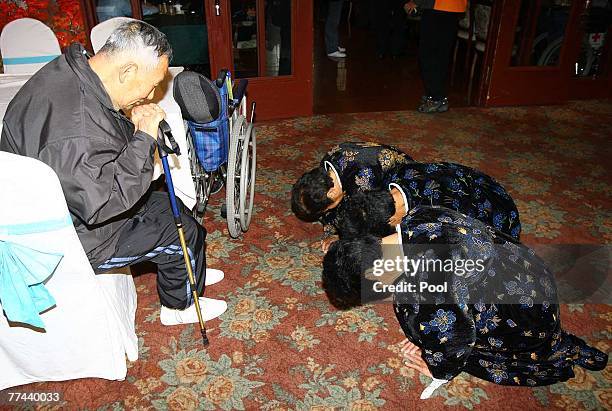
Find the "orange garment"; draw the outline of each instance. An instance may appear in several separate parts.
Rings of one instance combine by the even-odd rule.
[[[435,0],[434,9],[440,11],[453,12],[462,13],[466,11],[467,7],[467,0]]]

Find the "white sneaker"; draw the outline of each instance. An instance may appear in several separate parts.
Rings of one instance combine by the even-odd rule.
[[[333,58],[345,58],[346,56],[347,55],[343,52],[339,51],[337,51],[327,54],[328,57]]]
[[[346,52],[346,48],[344,47],[338,46],[337,49],[338,47],[338,51],[342,52],[340,53],[344,53]]]
[[[198,317],[195,308],[195,304],[194,304],[184,310],[173,309],[163,306],[161,307],[160,316],[160,322],[164,325],[168,326],[182,324],[198,323]],[[227,309],[227,304],[225,301],[203,297],[199,297],[199,302],[201,311],[204,321],[209,321],[223,314]]]
[[[219,282],[224,279],[224,272],[218,269],[206,268],[205,286],[207,286],[215,284]]]

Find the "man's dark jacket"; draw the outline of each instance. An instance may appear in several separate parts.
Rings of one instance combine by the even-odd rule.
[[[73,43],[66,53],[48,64],[39,71],[27,82],[10,103],[4,118],[2,135],[0,141],[0,150],[39,159],[50,166],[58,175],[77,233],[91,263],[103,262],[113,254],[120,229],[126,224],[130,211],[148,190],[153,176],[153,156],[155,148],[155,141],[141,130],[134,133],[135,127],[131,121],[115,109],[100,79],[88,64],[87,57],[81,45]]]

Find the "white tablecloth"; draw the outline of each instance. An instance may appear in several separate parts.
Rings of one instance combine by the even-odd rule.
[[[167,114],[166,119],[181,150],[182,155],[178,157],[171,154],[168,158],[176,194],[189,209],[193,208],[196,203],[195,189],[192,180],[187,150],[186,131],[180,110],[172,95],[172,79],[184,69],[181,67],[171,67],[165,83],[161,84],[155,95],[154,101],[162,107]],[[32,75],[18,75],[0,74],[0,119],[3,119],[9,103],[17,92]],[[156,153],[155,178],[159,177],[164,172],[161,163]],[[0,133],[3,128],[0,121]]]

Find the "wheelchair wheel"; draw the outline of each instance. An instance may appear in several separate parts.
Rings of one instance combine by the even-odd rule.
[[[246,118],[242,115],[238,115],[232,122],[231,128],[226,183],[226,201],[228,230],[231,237],[236,238],[242,233],[240,217],[240,187],[241,175],[239,174],[242,169],[242,152],[243,141],[247,127]]]
[[[537,63],[538,66],[556,66],[559,62],[560,53],[563,41],[563,37],[554,40],[549,44],[543,52]]]
[[[198,223],[202,224],[208,201],[215,182],[219,177],[218,172],[206,172],[201,165],[197,157],[195,149],[190,135],[187,136],[188,148],[188,152],[192,177],[194,184],[196,196],[196,204],[191,213]]]
[[[255,188],[256,162],[256,134],[252,122],[246,128],[242,146],[241,175],[240,184],[239,213],[241,228],[243,232],[247,231],[251,222],[254,198]]]

